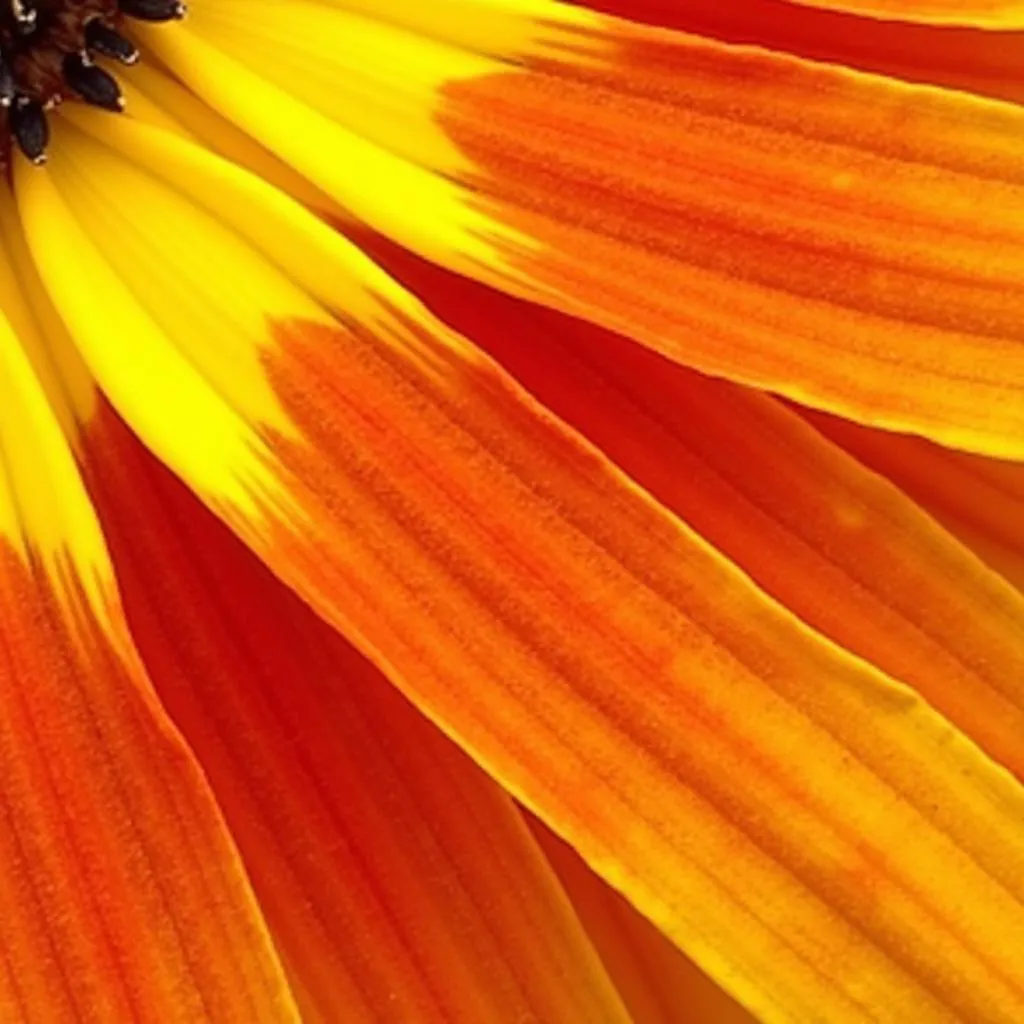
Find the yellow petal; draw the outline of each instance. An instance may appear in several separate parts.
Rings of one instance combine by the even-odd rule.
[[[95,405],[95,386],[65,326],[53,308],[28,251],[13,197],[9,189],[0,189],[0,310],[10,322],[32,367],[33,372],[68,442],[76,442],[77,422],[91,416]]]
[[[309,207],[337,217],[341,211],[336,203],[230,122],[221,117],[208,106],[171,77],[145,61],[129,69],[119,69],[118,73],[127,102],[128,116],[177,131],[187,137],[195,139],[230,160],[248,168]]]
[[[523,67],[316,3],[201,4],[188,29],[147,33],[160,55],[203,96],[370,225],[435,260],[622,331],[680,362],[871,424],[918,433],[954,446],[1007,458],[1024,459],[1024,291],[1024,177],[1020,172],[1024,113],[1010,106],[795,60],[785,56],[648,30],[592,15],[577,27],[580,53],[527,49],[511,35],[507,57]],[[324,69],[297,77],[298,65]]]

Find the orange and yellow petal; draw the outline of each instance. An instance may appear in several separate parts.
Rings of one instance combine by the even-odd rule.
[[[337,234],[273,189],[157,127],[80,112],[61,125],[50,170],[16,182],[30,247],[98,378],[134,429],[299,593],[355,643],[398,687],[747,1007],[768,1021],[901,1016],[929,1022],[962,1017],[1012,1021],[1024,1014],[1024,977],[1015,951],[1023,940],[1024,794],[1017,783],[917,695],[803,624],[514,382],[496,363],[444,326]],[[164,368],[168,382],[151,375],[145,402],[120,379],[101,324],[135,323],[133,373]],[[217,265],[221,289],[194,283],[183,318],[173,317],[153,281],[195,278],[186,263]],[[75,270],[94,290],[77,289],[43,250],[58,226],[76,242],[90,223],[91,246],[78,249]],[[157,276],[134,277],[116,248],[122,244]],[[226,353],[236,353],[239,373],[225,377]],[[178,232],[170,243],[164,231],[172,213]],[[206,432],[210,443],[198,451],[192,436]],[[118,212],[132,198],[131,221]]]
[[[573,849],[532,817],[530,823],[538,842],[561,880],[595,945],[624,998],[634,1024],[754,1024],[754,1018],[711,981],[621,895],[590,869]]]
[[[495,357],[544,404],[584,434],[629,475],[795,614],[842,646],[913,687],[1000,762],[1024,779],[1024,648],[1021,643],[1024,599],[985,568],[972,552],[925,514],[907,494],[938,510],[942,500],[958,504],[950,511],[1019,553],[1024,525],[1020,464],[990,465],[987,460],[821,416],[814,420],[864,461],[849,456],[776,401],[672,364],[616,335],[482,287],[370,238],[369,246],[446,321]]]
[[[339,636],[279,582],[147,452],[109,410],[86,426],[84,441],[88,471],[123,587],[129,621],[157,692],[196,753],[222,808],[293,983],[304,1019],[347,1022],[371,1024],[437,1021],[626,1024],[627,1016],[588,939],[510,799]]]
[[[1023,188],[1019,157],[1024,115],[1014,107],[960,93],[910,85],[774,53],[643,28],[563,4],[497,5],[508,17],[498,38],[466,39],[452,28],[447,5],[409,21],[404,4],[383,4],[376,21],[326,3],[200,3],[186,31],[147,31],[146,40],[199,93],[368,224],[434,260],[621,331],[682,363],[861,421],[999,457],[1024,459]],[[298,64],[321,70],[297,77]]]
[[[106,551],[61,424],[12,321],[39,340],[28,302],[0,320],[0,768],[4,781],[0,802],[0,894],[4,933],[0,975],[0,1016],[6,1021],[123,1020],[192,1022],[203,1019],[279,1022],[298,1020],[292,998],[240,860],[201,770],[159,703],[129,636]],[[4,241],[5,262],[20,262]],[[0,300],[6,312],[12,297],[5,288]]]

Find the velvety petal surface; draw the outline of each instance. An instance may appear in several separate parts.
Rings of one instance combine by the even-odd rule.
[[[530,823],[540,845],[557,873],[625,1000],[635,1024],[754,1024],[755,1019],[712,982],[622,896],[591,870],[573,849],[532,817]]]
[[[866,464],[886,475],[979,551],[983,558],[1020,586],[1024,579],[1024,466],[947,450],[918,438],[873,432],[833,417],[815,415],[810,418],[820,430],[853,453]]]
[[[107,410],[90,421],[83,439],[92,484],[124,591],[130,625],[157,691],[199,758],[237,842],[294,986],[304,1019],[372,1024],[518,1022],[624,1024],[629,1019],[553,874],[509,798],[338,635],[262,566]]]
[[[299,1019],[243,868],[204,776],[154,693],[127,630],[106,550],[63,429],[89,400],[72,381],[62,394],[56,373],[42,384],[30,360],[54,357],[40,328],[46,321],[13,285],[33,278],[20,253],[5,242],[0,325],[0,887],[3,935],[0,959],[0,1016],[5,1022],[112,1021],[183,1022],[240,1020],[278,1024]],[[59,418],[48,402],[64,402]]]
[[[987,460],[818,415],[814,421],[840,440],[859,439],[851,458],[775,400],[695,373],[599,328],[509,297],[371,238],[362,241],[445,321],[492,354],[540,400],[582,432],[626,472],[796,614],[843,646],[911,685],[1018,776],[1024,775],[1024,599],[995,576],[952,534],[941,529],[899,487],[937,509],[940,498],[962,505],[958,517],[983,529],[1004,546],[1020,547],[1024,513],[1012,489],[1022,490],[1019,464],[991,465]],[[870,470],[893,477],[898,488]],[[960,480],[949,476],[960,465]]]
[[[411,18],[401,3],[381,5],[375,21],[327,3],[200,2],[186,31],[147,31],[146,40],[202,96],[376,229],[447,265],[624,332],[680,362],[870,424],[922,434],[948,445],[1008,458],[1024,458],[1024,341],[1020,333],[1024,260],[1024,178],[1020,156],[1024,111],[964,94],[915,86],[769,52],[648,29],[561,4],[493,4],[504,16],[499,29],[452,29],[452,0]],[[314,75],[295,75],[299,65],[319,68]]]
[[[859,1020],[888,1015],[924,1021],[1014,1021],[1024,1013],[1024,977],[1015,951],[1024,939],[1024,791],[920,697],[808,628],[518,386],[496,363],[445,327],[332,230],[263,183],[156,128],[83,112],[67,113],[49,171],[17,177],[19,204],[32,250],[50,289],[99,381],[134,429],[293,586],[418,705],[733,994],[765,1020]],[[134,359],[121,366],[100,327],[121,337],[133,325]],[[187,283],[184,295],[169,295],[153,281]],[[73,278],[60,259],[76,256]]]

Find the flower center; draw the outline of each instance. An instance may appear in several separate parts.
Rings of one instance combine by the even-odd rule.
[[[138,60],[138,50],[121,31],[125,17],[157,22],[183,17],[185,10],[184,0],[0,0],[0,107],[6,114],[6,131],[0,135],[0,167],[5,163],[12,140],[33,163],[43,163],[49,138],[46,111],[69,95],[105,109],[119,111],[124,103],[116,79],[93,61],[96,56],[105,56],[126,65]]]

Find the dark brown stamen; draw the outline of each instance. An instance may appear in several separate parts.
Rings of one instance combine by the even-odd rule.
[[[119,111],[124,103],[115,77],[92,61],[95,56],[105,56],[127,65],[138,60],[138,51],[122,30],[131,17],[156,23],[181,18],[185,12],[184,0],[0,0],[0,167],[5,163],[12,141],[34,163],[44,162],[49,134],[45,111],[70,96],[111,111]]]

